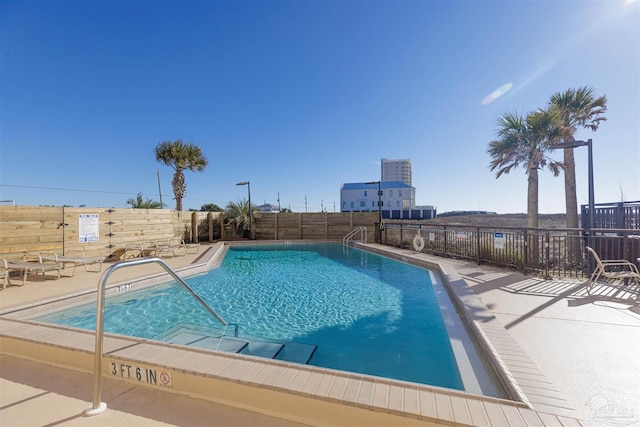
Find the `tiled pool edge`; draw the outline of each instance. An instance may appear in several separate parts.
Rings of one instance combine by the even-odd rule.
[[[219,264],[224,256],[226,247],[221,241],[209,247],[190,264],[186,266],[174,269],[182,277],[192,276],[205,273]],[[96,293],[96,289],[89,289],[70,293],[53,298],[37,300],[26,304],[22,304],[13,306],[0,310],[0,316],[7,315],[18,312],[23,312],[28,313],[30,309],[47,304],[54,306],[57,304],[65,304],[67,301],[81,297],[91,295]],[[106,287],[106,295],[109,295],[123,285],[134,285],[139,288],[156,285],[170,280],[169,274],[163,271],[131,279],[125,279],[112,283],[108,283]]]
[[[180,376],[191,376],[191,382],[199,382],[190,389],[174,391],[316,425],[362,425],[365,417],[395,417],[393,425],[410,425],[414,422],[447,425],[582,425],[574,411],[537,368],[456,272],[444,262],[436,262],[416,253],[375,245],[366,245],[367,250],[439,272],[477,335],[485,337],[485,351],[495,355],[496,362],[513,388],[516,401],[491,398],[445,389],[255,358],[202,351],[110,336],[105,338],[105,348],[112,348],[105,358],[161,367]],[[15,350],[24,357],[33,359],[38,353],[45,359],[56,351],[92,359],[94,334],[0,319],[0,353],[13,354]],[[314,418],[295,412],[295,406],[302,403],[310,405]],[[235,389],[230,395],[209,395],[221,384]],[[66,358],[62,355],[57,360],[39,360],[45,363],[63,365]],[[356,415],[355,421],[335,418],[339,412],[348,418]],[[252,393],[260,395],[261,402],[248,400]],[[50,331],[60,334],[58,338],[46,340],[53,335]],[[229,396],[238,396],[235,401],[229,400]],[[87,371],[91,369],[74,367]]]
[[[562,425],[569,424],[582,425],[579,415],[564,396],[540,370],[491,312],[472,289],[446,260],[404,249],[391,248],[375,244],[366,244],[356,243],[355,246],[414,265],[439,272],[457,305],[485,351],[507,390],[515,401],[522,403],[539,414],[544,415],[545,425],[555,425],[546,416],[557,417],[564,420]]]
[[[105,336],[102,376],[109,376],[110,363],[147,367],[171,373],[173,386],[170,391],[269,414],[314,425],[378,425],[383,420],[387,421],[381,425],[409,426],[422,421],[427,425],[495,426],[500,425],[550,425],[539,419],[533,423],[525,423],[522,419],[536,419],[522,403],[473,395],[464,392],[410,383],[259,358],[135,340],[127,337]],[[20,320],[0,318],[0,353],[91,373],[93,358],[94,335],[90,332],[33,324]],[[147,385],[125,377],[125,380],[138,385]],[[362,423],[368,417],[379,423]],[[335,417],[338,411],[346,418]]]

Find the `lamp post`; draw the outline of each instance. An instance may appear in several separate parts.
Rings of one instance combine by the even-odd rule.
[[[250,195],[250,182],[248,181],[244,181],[236,184],[238,186],[240,186],[247,185],[248,189],[248,204],[249,216],[250,240],[253,240],[252,216],[251,196]]]
[[[364,183],[367,185],[373,184],[377,184],[378,186],[378,204],[379,222],[378,229],[382,231],[382,203],[381,198],[382,194],[381,187],[381,181],[379,180],[377,181],[372,181]],[[378,236],[378,234],[376,231],[376,236]],[[381,241],[381,237],[380,235],[380,239]]]
[[[587,141],[579,141],[565,142],[553,145],[554,148],[573,148],[587,146],[588,148],[588,211],[589,209],[588,218],[588,230],[589,234],[588,241],[588,245],[592,248],[592,233],[591,229],[593,228],[595,220],[594,219],[594,185],[593,162],[592,143],[592,139],[588,139]],[[594,266],[592,261],[590,258],[590,272],[593,272]]]

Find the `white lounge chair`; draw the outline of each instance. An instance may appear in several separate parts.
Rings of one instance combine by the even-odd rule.
[[[185,254],[190,252],[188,251],[195,248],[195,252],[193,253],[197,254],[199,252],[199,248],[200,244],[198,243],[186,243],[183,239],[180,246],[184,248],[185,248]]]
[[[592,248],[587,246],[586,248],[593,257],[596,263],[596,267],[590,277],[589,282],[586,288],[588,294],[601,277],[607,279],[617,282],[622,281],[626,286],[634,282],[640,286],[640,273],[637,266],[628,260],[602,260]]]
[[[42,273],[44,276],[46,271],[57,271],[57,279],[59,279],[62,265],[58,263],[42,262],[37,262],[23,261],[25,262],[9,261],[3,258],[0,265],[4,270],[3,290],[10,282],[10,273],[14,271],[22,272],[23,280],[22,285],[26,284],[28,274],[35,273],[35,274]]]
[[[70,276],[75,275],[75,267],[79,265],[83,265],[86,271],[100,272],[103,264],[103,258],[99,257],[86,257],[84,251],[85,250],[77,251],[70,250],[67,255],[70,255],[77,252],[80,256],[76,257],[70,256],[60,256],[54,253],[40,253],[39,258],[40,262],[50,261],[62,264],[65,269],[67,264],[71,264],[73,267]],[[98,270],[90,270],[87,266],[97,264],[98,264]]]
[[[173,257],[179,254],[177,252],[180,248],[180,246],[176,245],[170,240],[164,240],[162,241],[156,241],[156,255],[161,257],[165,254],[169,254]]]
[[[157,242],[140,241],[142,242],[130,243],[126,243],[124,251],[124,259],[151,256],[151,254],[156,254],[157,248]]]
[[[163,254],[167,253],[173,256],[179,255],[184,256],[192,249],[197,254],[199,250],[199,243],[185,243],[184,239],[181,244],[175,244],[170,240],[156,242],[156,254],[161,257]],[[184,253],[179,251],[184,250]]]

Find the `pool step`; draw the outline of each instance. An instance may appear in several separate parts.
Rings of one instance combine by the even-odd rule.
[[[241,352],[244,348],[248,346],[247,342],[233,340],[222,337],[216,337],[186,332],[180,332],[165,341],[169,343],[187,345],[201,348],[232,352]]]
[[[318,347],[317,345],[292,342],[288,342],[283,347],[282,351],[274,358],[280,360],[303,364],[308,364],[313,356]]]
[[[214,335],[209,333],[189,328],[182,326],[171,329],[168,333],[156,339],[169,343],[185,345],[209,349],[245,354],[303,364],[308,364],[316,350],[318,346],[309,344],[290,342],[282,342],[244,336],[238,337]]]

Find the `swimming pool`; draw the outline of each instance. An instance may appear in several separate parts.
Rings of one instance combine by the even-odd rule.
[[[436,276],[429,271],[354,248],[345,248],[339,244],[304,244],[300,245],[236,246],[229,249],[220,267],[204,275],[188,278],[189,285],[227,321],[237,325],[239,335],[285,343],[295,343],[313,347],[308,363],[312,365],[457,389],[465,389],[459,353],[450,334],[455,331],[456,339],[470,341],[469,335],[461,336],[464,329]],[[171,340],[180,331],[220,330],[219,324],[177,285],[165,284],[140,291],[127,291],[108,299],[105,314],[105,331],[144,338]],[[95,303],[41,316],[35,320],[88,329],[95,329]],[[484,386],[482,393],[499,396],[503,394],[496,385]],[[480,354],[465,354],[477,364],[482,358]],[[491,382],[492,373],[487,372],[481,382]]]

